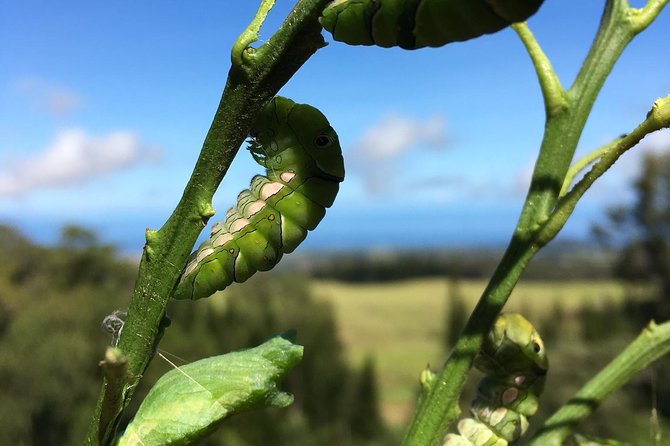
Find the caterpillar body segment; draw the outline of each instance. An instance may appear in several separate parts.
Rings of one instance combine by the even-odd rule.
[[[333,35],[334,39],[352,45],[375,45],[388,48],[397,46],[409,50],[427,47],[439,47],[451,42],[468,40],[483,35],[497,32],[513,23],[525,21],[539,9],[544,0],[335,0],[325,8],[320,19],[322,26]]]
[[[332,205],[339,189],[339,184],[344,178],[344,166],[341,149],[337,136],[324,115],[315,108],[305,104],[299,104],[282,97],[275,97],[264,107],[250,133],[251,140],[248,148],[255,160],[267,169],[265,176],[259,175],[252,178],[249,188],[240,192],[235,205],[226,212],[225,220],[214,225],[209,239],[202,243],[189,259],[173,295],[174,299],[195,299],[207,297],[235,282],[244,282],[257,271],[266,271],[274,267],[285,253],[291,253],[318,224],[325,215],[325,209]]]

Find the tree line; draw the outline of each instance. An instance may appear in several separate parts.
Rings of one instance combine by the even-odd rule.
[[[97,364],[112,339],[100,329],[103,318],[115,310],[124,310],[136,273],[136,265],[118,255],[114,247],[100,244],[92,232],[76,227],[64,227],[60,242],[54,247],[37,246],[13,228],[0,227],[0,349],[0,383],[0,436],[7,445],[49,445],[80,444],[91,416],[101,380]],[[305,346],[304,358],[285,383],[285,389],[296,396],[288,417],[278,410],[254,411],[234,418],[208,441],[207,445],[293,445],[388,444],[389,433],[383,423],[378,406],[374,363],[370,360],[359,370],[346,362],[342,345],[337,337],[337,325],[330,306],[313,298],[305,281],[298,276],[281,279],[253,280],[221,296],[195,302],[175,302],[169,311],[171,325],[161,346],[163,356],[177,364],[256,345],[289,329],[298,329],[297,342]],[[142,382],[152,383],[173,365],[157,358],[147,372],[150,376]],[[139,404],[148,389],[141,388],[135,401]]]

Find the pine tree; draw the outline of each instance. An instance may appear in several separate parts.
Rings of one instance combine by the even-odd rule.
[[[378,438],[383,430],[383,424],[377,402],[378,400],[377,393],[378,395],[374,361],[372,357],[368,356],[362,368],[353,392],[350,415],[350,428],[353,437],[363,440],[369,440]]]
[[[450,350],[455,344],[459,337],[467,318],[467,311],[466,304],[460,289],[460,281],[455,273],[448,278],[448,289],[446,306],[444,344],[446,350]]]

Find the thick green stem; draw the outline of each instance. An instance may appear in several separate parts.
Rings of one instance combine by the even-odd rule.
[[[541,429],[530,442],[528,446],[560,446],[580,422],[592,414],[607,397],[626,383],[633,377],[661,357],[670,352],[670,321],[659,325],[651,322],[631,344],[599,373],[587,383],[563,406],[547,420]]]
[[[441,443],[445,428],[459,416],[458,399],[467,374],[486,334],[501,311],[525,268],[534,255],[549,239],[538,238],[544,224],[554,212],[579,139],[597,96],[612,68],[627,45],[642,27],[630,17],[639,15],[637,11],[629,8],[626,0],[608,0],[596,38],[573,85],[568,92],[563,91],[551,65],[532,35],[525,26],[516,26],[517,31],[529,52],[538,74],[545,102],[546,120],[544,136],[525,203],[511,241],[493,276],[468,321],[459,340],[430,388],[425,390],[403,442],[407,446],[431,446]]]
[[[210,203],[214,194],[261,108],[290,78],[314,52],[324,45],[318,18],[328,0],[300,0],[277,33],[257,51],[247,46],[257,39],[257,32],[273,0],[264,0],[255,19],[235,44],[231,58],[233,62],[222,97],[193,172],[180,201],[172,215],[158,231],[147,231],[147,239],[127,317],[118,346],[128,361],[126,379],[116,383],[104,382],[95,415],[87,436],[87,445],[108,445],[112,443],[121,414],[154,354],[162,333],[162,324],[166,307],[184,264],[200,232],[214,212]]]
[[[526,237],[537,229],[540,224],[547,219],[554,208],[587,119],[595,101],[609,73],[625,48],[635,35],[633,28],[628,20],[629,10],[626,0],[611,0],[607,2],[596,38],[586,58],[574,83],[567,93],[567,105],[547,115],[544,136],[533,174],[530,189],[516,231],[517,237]]]

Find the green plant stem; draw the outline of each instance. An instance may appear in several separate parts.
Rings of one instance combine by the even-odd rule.
[[[597,158],[600,158],[578,183],[564,195],[560,199],[553,213],[537,233],[539,243],[546,244],[558,234],[574,210],[579,200],[594,183],[601,176],[627,151],[639,143],[646,135],[664,128],[670,128],[670,95],[656,101],[644,121],[628,134],[593,152],[576,163],[574,167],[584,166]]]
[[[184,264],[200,232],[214,213],[211,204],[213,195],[245,138],[257,114],[267,101],[274,96],[306,60],[324,44],[318,17],[329,0],[300,0],[276,34],[256,51],[248,47],[256,39],[258,30],[274,0],[263,0],[256,17],[234,46],[231,58],[233,62],[222,97],[191,177],[174,212],[158,231],[147,231],[146,242],[127,316],[118,346],[128,361],[126,379],[114,384],[105,379],[86,441],[87,445],[107,445],[112,444],[121,414],[154,354],[161,336],[166,307]]]
[[[660,325],[651,322],[631,344],[601,371],[584,385],[570,400],[549,418],[530,442],[528,446],[560,446],[580,422],[593,413],[605,398],[628,382],[631,378],[661,357],[670,352],[670,322],[666,322]]]
[[[644,27],[630,17],[639,17],[638,10],[629,8],[627,0],[608,0],[595,40],[572,87],[564,93],[551,66],[530,32],[525,32],[525,27],[517,27],[517,31],[529,52],[536,69],[545,101],[546,119],[544,135],[527,196],[518,222],[509,245],[442,370],[437,375],[431,386],[422,396],[403,442],[407,446],[431,446],[439,444],[447,426],[459,416],[459,396],[475,356],[480,349],[484,337],[501,311],[525,268],[537,251],[552,238],[537,237],[557,205],[560,192],[586,121],[605,80],[626,46]],[[653,17],[647,17],[645,26],[652,22]],[[655,9],[656,15],[662,9],[662,5]]]
[[[609,0],[606,5],[596,38],[573,84],[567,93],[567,102],[565,106],[547,115],[544,136],[533,174],[529,191],[515,233],[519,237],[527,237],[535,231],[542,222],[546,220],[554,208],[582,132],[593,105],[609,73],[625,48],[635,35],[633,28],[628,19],[630,10],[626,0]]]
[[[667,5],[670,0],[648,0],[646,5],[642,8],[638,9],[631,9],[630,17],[631,23],[636,32],[640,32],[652,23],[665,6]]]
[[[420,400],[412,422],[403,442],[404,445],[431,446],[438,444],[443,437],[445,427],[460,415],[459,402],[460,393],[475,356],[481,348],[484,337],[488,332],[500,310],[504,305],[529,261],[538,250],[537,246],[527,244],[515,238],[510,244],[489,283],[462,332],[444,367],[425,389]],[[483,323],[489,328],[482,330]]]
[[[559,198],[565,196],[577,175],[582,171],[590,164],[599,159],[620,142],[621,138],[610,143],[595,150],[581,158],[571,166],[567,174],[563,185],[559,194]]]
[[[525,22],[513,24],[512,27],[517,33],[525,47],[534,65],[541,89],[545,106],[545,112],[548,117],[557,114],[568,105],[567,100],[567,95],[561,84],[559,79],[556,74],[550,61],[545,54]]]

